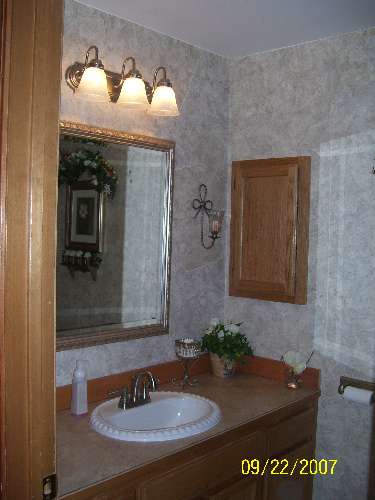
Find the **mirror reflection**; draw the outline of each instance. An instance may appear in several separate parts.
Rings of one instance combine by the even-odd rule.
[[[143,144],[141,138],[131,143],[126,134],[118,133],[115,138],[106,137],[105,133],[88,136],[85,131],[61,127],[60,150],[57,236],[57,330],[58,348],[77,347],[77,342],[81,345],[90,345],[125,338],[127,334],[139,336],[166,332],[168,325],[168,289],[172,163],[173,144],[164,141],[148,139]]]

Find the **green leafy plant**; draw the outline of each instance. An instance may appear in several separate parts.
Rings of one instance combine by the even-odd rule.
[[[98,192],[103,193],[109,197],[113,198],[118,180],[117,174],[115,170],[99,151],[95,152],[86,149],[82,149],[77,151],[66,153],[60,152],[59,175],[59,185],[64,184],[71,184],[78,181],[84,173],[88,173],[95,188]]]
[[[238,361],[244,356],[254,354],[245,335],[239,332],[241,323],[228,323],[226,324],[220,321],[212,320],[211,325],[205,332],[202,338],[201,344],[202,350],[204,350],[215,354],[222,358]]]

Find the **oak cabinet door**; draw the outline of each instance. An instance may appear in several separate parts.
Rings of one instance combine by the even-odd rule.
[[[274,475],[268,474],[267,478],[265,500],[312,500],[313,477],[306,466],[306,470],[302,470],[306,474],[301,474],[301,466],[297,466],[293,474],[291,474],[292,468],[295,461],[303,458],[309,461],[314,457],[314,444],[312,440],[291,451],[287,454],[279,458],[280,466],[274,467]],[[281,461],[286,459],[288,464],[285,475],[281,474],[283,466],[286,462]]]
[[[212,494],[207,495],[204,500],[261,500],[261,481],[256,479],[250,479],[247,477],[239,480],[230,486]]]
[[[142,483],[138,489],[137,500],[205,500],[209,499],[222,500],[226,499],[230,500],[241,499],[241,496],[220,496],[209,496],[212,495],[224,495],[226,488],[230,489],[234,483],[240,480],[241,460],[251,452],[255,456],[261,459],[265,456],[266,448],[266,435],[261,431],[256,431],[238,441],[231,442],[204,456],[179,465],[163,474],[149,479]],[[247,484],[243,482],[241,486]]]
[[[308,230],[309,212],[310,157],[294,157],[259,160],[233,161],[232,174],[231,203],[230,291],[230,295],[276,301],[305,304],[307,300]]]

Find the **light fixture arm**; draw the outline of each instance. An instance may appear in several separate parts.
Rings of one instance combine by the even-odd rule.
[[[130,56],[124,59],[122,66],[121,74],[121,78],[118,84],[113,84],[113,89],[117,89],[121,88],[126,78],[131,77],[135,77],[143,79],[141,74],[136,67],[136,62],[134,57]],[[131,61],[132,67],[131,65],[131,69],[126,73],[126,71],[125,73],[127,62]]]
[[[167,78],[167,74],[166,69],[164,66],[159,66],[154,72],[152,88],[154,92],[159,85],[169,86],[167,87],[172,87],[171,81]],[[157,76],[160,70],[161,71],[163,72],[163,77],[159,80],[157,82]]]
[[[86,53],[84,67],[85,69],[90,66],[93,67],[97,67],[101,69],[105,69],[100,59],[99,58],[99,51],[97,46],[93,45],[88,48],[88,49]],[[93,49],[95,54],[95,56],[93,60],[92,58],[89,62],[89,57],[90,53]]]

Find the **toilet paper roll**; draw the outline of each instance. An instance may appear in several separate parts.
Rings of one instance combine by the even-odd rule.
[[[344,391],[343,396],[344,399],[366,405],[372,405],[374,398],[374,393],[371,391],[363,389],[347,386]]]

